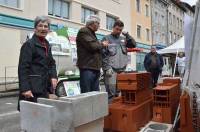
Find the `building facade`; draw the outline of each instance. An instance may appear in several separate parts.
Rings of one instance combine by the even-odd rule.
[[[184,16],[185,8],[184,8],[177,2],[173,0],[171,0],[169,5],[168,8],[168,39],[167,44],[170,45],[177,41],[178,40],[183,36],[184,30],[183,32],[184,28]]]
[[[43,15],[48,15],[51,21],[51,30],[54,31],[61,29],[59,28],[67,27],[68,33],[68,37],[70,42],[69,46],[76,49],[75,45],[75,41],[76,35],[79,29],[84,26],[85,20],[89,14],[95,14],[99,16],[101,20],[100,29],[97,34],[98,38],[101,39],[105,35],[110,33],[115,19],[121,19],[125,24],[125,30],[131,32],[130,4],[130,0],[94,0],[96,1],[88,0],[11,0],[0,1],[0,42],[1,40],[0,57],[1,62],[0,65],[0,81],[4,80],[5,76],[9,78],[17,78],[17,69],[20,50],[21,46],[26,39],[28,34],[33,33],[33,21],[36,16]],[[73,55],[55,55],[55,59],[59,58],[59,64],[68,67],[75,67],[71,63],[71,58]]]
[[[152,13],[151,11],[152,17],[152,43],[154,46],[155,44],[158,49],[159,49],[163,48],[167,46],[168,33],[166,32],[168,28],[168,16],[167,12],[169,4],[167,0],[153,0],[151,1]]]
[[[136,70],[141,71],[145,70],[143,64],[144,58],[147,52],[149,52],[150,46],[152,45],[152,41],[151,32],[152,31],[151,26],[151,5],[150,0],[131,0],[131,33],[132,35],[135,39],[137,43],[137,47],[143,49],[143,52],[136,53],[132,53],[136,55]]]

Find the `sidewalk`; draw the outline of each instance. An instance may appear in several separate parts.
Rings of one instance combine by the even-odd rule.
[[[8,84],[8,86],[7,84],[5,88],[5,85],[0,85],[0,98],[7,97],[18,96],[19,91],[18,88],[18,84]]]

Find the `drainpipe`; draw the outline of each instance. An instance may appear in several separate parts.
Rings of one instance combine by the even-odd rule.
[[[168,2],[166,13],[167,11],[167,36],[166,34],[167,38],[166,40],[168,41],[166,41],[167,47],[169,44],[169,13],[168,6],[169,8],[169,4]]]
[[[152,0],[150,1],[151,13],[151,36],[152,40],[151,38],[152,42],[152,46],[153,44],[154,41],[153,40],[153,19],[152,21],[153,17],[152,19],[153,15],[153,1]]]

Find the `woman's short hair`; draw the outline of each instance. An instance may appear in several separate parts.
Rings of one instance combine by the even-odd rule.
[[[36,28],[39,23],[42,22],[47,22],[48,24],[49,29],[50,27],[50,21],[48,17],[46,16],[37,16],[34,21],[34,28]]]

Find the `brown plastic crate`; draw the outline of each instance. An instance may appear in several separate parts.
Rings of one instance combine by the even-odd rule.
[[[150,98],[152,98],[152,90],[148,89],[144,90],[136,91],[130,91],[124,90],[126,91],[121,91],[122,98],[122,102],[126,104],[135,105],[137,105],[149,99]]]
[[[105,129],[114,132],[114,131],[123,132],[134,132],[138,131],[138,130],[152,119],[152,99],[149,99],[139,105],[135,106],[131,106],[123,104],[116,106],[118,105],[110,105],[109,110],[110,114],[106,117],[105,116],[104,127]],[[110,121],[108,126],[108,120]]]

